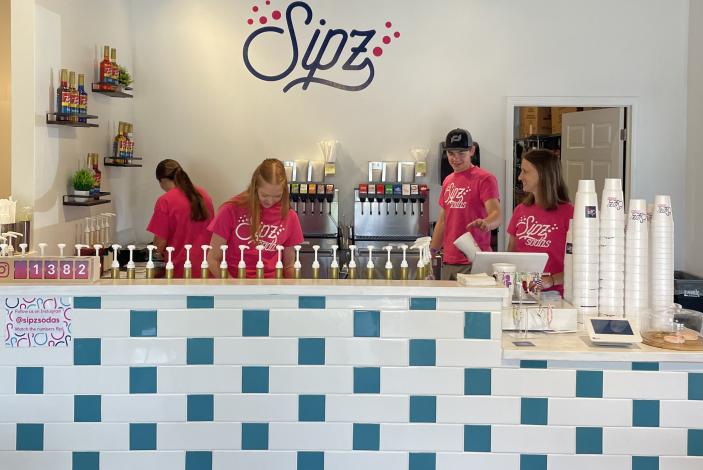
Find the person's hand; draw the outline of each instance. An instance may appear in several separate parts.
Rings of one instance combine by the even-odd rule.
[[[551,275],[543,275],[541,276],[542,280],[542,289],[549,289],[553,287],[555,285],[553,276]]]
[[[489,227],[488,224],[485,219],[475,219],[475,220],[468,224],[466,228],[467,228],[467,230],[475,227],[476,228],[483,231],[489,231]]]

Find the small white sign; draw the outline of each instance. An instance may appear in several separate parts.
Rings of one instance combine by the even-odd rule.
[[[72,341],[71,326],[71,318],[73,307],[73,297],[37,297],[33,298],[17,297],[2,297],[4,324],[3,336],[6,347],[15,348],[42,347],[69,347]]]

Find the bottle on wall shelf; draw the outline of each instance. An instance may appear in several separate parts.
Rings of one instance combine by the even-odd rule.
[[[130,122],[127,125],[127,131],[126,135],[127,141],[127,157],[128,161],[126,162],[131,162],[134,157],[134,149],[133,130],[133,126]]]
[[[78,122],[78,118],[77,116],[79,109],[79,95],[78,91],[76,87],[76,75],[72,70],[69,74],[69,83],[70,105],[70,122]]]
[[[114,139],[113,144],[113,158],[115,162],[121,164],[126,163],[123,161],[124,151],[124,145],[125,141],[124,130],[125,123],[120,122],[118,128],[118,132]]]
[[[56,95],[57,103],[56,112],[64,114],[70,114],[70,92],[68,84],[68,69],[61,69],[61,78],[60,85],[57,89]],[[69,119],[64,116],[57,116],[57,121],[66,121]]]
[[[87,114],[88,93],[85,90],[84,74],[78,74],[78,93],[79,97],[78,112],[83,115]],[[83,117],[79,117],[78,121],[82,123],[87,123],[87,118]]]
[[[94,185],[91,191],[91,195],[95,196],[95,197],[99,196],[101,189],[101,179],[102,175],[98,165],[99,159],[99,153],[89,153],[87,161],[89,168],[94,178]]]
[[[116,49],[111,47],[111,75],[112,81],[110,82],[114,85],[119,85],[119,66],[116,61]]]
[[[108,91],[112,88],[109,86],[112,82],[112,65],[110,59],[110,46],[104,46],[103,60],[100,64],[100,90]]]

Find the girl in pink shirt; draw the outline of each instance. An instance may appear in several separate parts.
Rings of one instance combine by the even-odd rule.
[[[566,236],[570,220],[573,216],[573,206],[570,202],[567,188],[562,177],[560,160],[552,151],[541,149],[528,151],[522,158],[521,171],[519,178],[523,185],[523,190],[528,193],[524,201],[516,207],[507,229],[509,236],[508,251],[533,252],[548,253],[548,260],[545,270],[546,274],[542,276],[543,290],[556,290],[563,295],[563,277]]]
[[[166,257],[166,247],[171,246],[175,248],[172,257],[174,265],[174,277],[183,278],[183,265],[186,260],[186,251],[183,245],[190,244],[194,247],[190,252],[190,259],[193,267],[192,272],[193,277],[200,277],[200,268],[203,258],[200,246],[209,242],[210,237],[207,228],[214,215],[214,208],[211,198],[204,189],[194,186],[189,177],[177,161],[170,159],[165,159],[158,164],[156,170],[156,177],[162,189],[166,192],[157,200],[151,220],[147,228],[154,236],[154,243],[160,253]]]
[[[237,277],[240,254],[239,245],[247,245],[244,256],[247,269],[247,278],[256,277],[256,265],[258,261],[257,245],[263,245],[262,257],[265,278],[275,277],[275,266],[278,257],[276,245],[284,246],[282,259],[285,277],[293,277],[293,265],[295,260],[294,245],[301,244],[304,238],[297,214],[290,207],[287,178],[282,162],[276,159],[266,159],[255,169],[248,188],[221,206],[215,218],[208,228],[212,233],[211,245],[213,249],[208,253],[208,261],[211,272],[219,277],[219,266],[222,259],[221,245],[229,245],[225,256],[231,277]]]

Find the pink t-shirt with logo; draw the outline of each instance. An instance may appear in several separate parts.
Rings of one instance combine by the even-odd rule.
[[[230,203],[226,203],[219,210],[215,218],[208,228],[211,232],[225,238],[228,248],[226,258],[230,274],[235,278],[238,273],[238,264],[240,260],[239,244],[248,246],[244,253],[244,259],[247,269],[247,277],[256,277],[256,266],[258,259],[257,243],[252,239],[250,227],[251,223],[248,208]],[[304,238],[297,214],[291,209],[285,219],[281,220],[281,204],[279,203],[269,208],[261,208],[261,224],[259,232],[259,243],[264,246],[262,253],[262,260],[264,264],[264,273],[266,278],[275,278],[275,267],[278,257],[276,246],[290,247],[303,242]]]
[[[454,172],[447,176],[443,182],[439,202],[440,207],[445,211],[445,222],[443,240],[444,262],[448,264],[470,264],[465,256],[452,242],[465,233],[467,225],[477,219],[483,219],[488,215],[484,204],[487,200],[500,198],[497,180],[493,174],[477,166],[472,166],[471,168],[461,172]],[[490,242],[491,235],[489,231],[484,231],[473,227],[470,231],[478,246],[484,251],[491,251]]]
[[[569,203],[562,203],[554,210],[548,211],[535,204],[528,206],[520,203],[515,209],[507,229],[508,233],[515,238],[515,250],[519,252],[539,252],[548,254],[548,260],[544,271],[553,274],[562,273],[564,269],[564,262],[566,238],[570,220],[573,216],[574,206]],[[563,285],[558,285],[553,288],[563,295]]]
[[[172,257],[174,265],[174,277],[183,278],[183,265],[186,260],[185,244],[191,244],[190,259],[193,267],[192,271],[193,277],[200,277],[200,265],[203,259],[201,245],[209,244],[211,236],[207,229],[214,216],[214,207],[210,196],[203,188],[195,187],[203,198],[209,215],[205,221],[191,221],[190,206],[189,200],[179,188],[174,188],[159,197],[155,205],[153,214],[147,228],[149,232],[162,239],[166,240],[166,244],[175,248]]]

